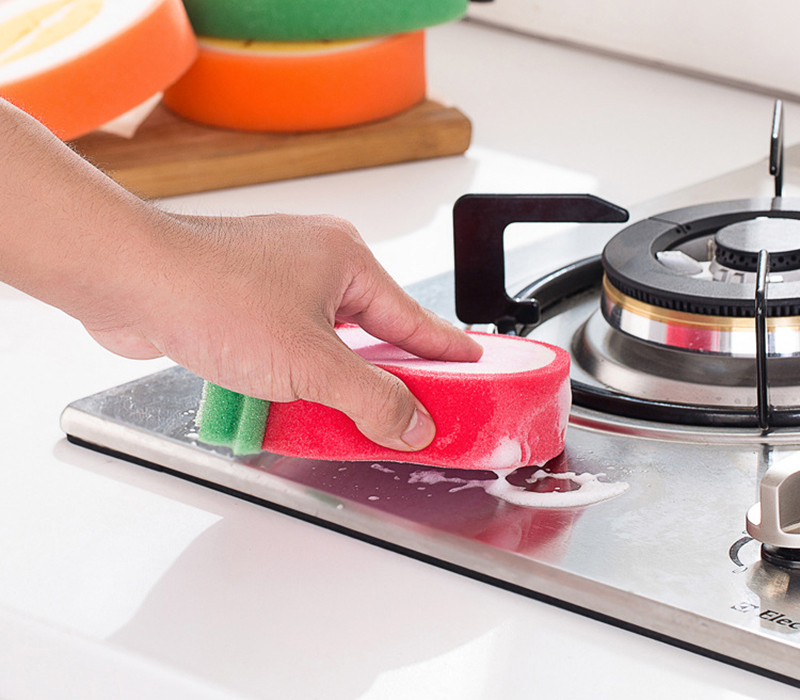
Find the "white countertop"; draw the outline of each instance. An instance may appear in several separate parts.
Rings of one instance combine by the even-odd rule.
[[[434,567],[175,478],[68,445],[58,426],[59,413],[68,402],[167,366],[167,361],[135,362],[115,357],[93,344],[77,322],[9,288],[0,286],[3,466],[0,475],[0,691],[2,700],[113,698],[459,699],[540,697],[647,698],[701,697],[709,699],[800,697],[800,690]],[[450,216],[453,201],[464,192],[592,192],[627,208],[765,158],[773,103],[769,97],[616,61],[467,22],[428,32],[430,93],[460,107],[474,122],[473,147],[464,156],[166,200],[164,207],[200,213],[329,212],[352,219],[388,269],[406,285],[451,267]],[[787,144],[799,130],[800,108],[787,104]],[[521,229],[519,241],[537,234]]]

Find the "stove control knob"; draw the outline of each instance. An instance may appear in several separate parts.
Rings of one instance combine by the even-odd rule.
[[[760,484],[760,502],[752,506],[747,513],[746,522],[747,533],[767,546],[800,550],[800,453],[795,453],[773,464],[765,473]]]

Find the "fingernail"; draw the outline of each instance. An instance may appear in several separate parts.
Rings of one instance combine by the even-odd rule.
[[[433,420],[427,412],[416,408],[407,428],[401,437],[402,441],[406,444],[413,450],[419,450],[428,446],[432,441],[435,435],[435,426]]]

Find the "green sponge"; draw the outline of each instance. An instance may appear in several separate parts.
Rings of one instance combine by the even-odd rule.
[[[269,407],[268,401],[251,398],[228,390],[205,381],[198,419],[199,426],[198,441],[208,444],[228,447],[238,456],[253,454],[261,451]]]
[[[418,30],[459,18],[465,14],[468,0],[224,0],[184,0],[184,4],[196,34],[211,37],[264,41],[312,41],[362,38],[388,35]]]

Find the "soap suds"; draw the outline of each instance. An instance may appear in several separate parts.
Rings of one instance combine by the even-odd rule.
[[[567,378],[562,385],[558,393],[558,409],[557,414],[561,417],[561,421],[558,427],[559,433],[563,436],[567,430],[570,410],[572,403],[572,393],[570,380]]]
[[[395,470],[388,466],[378,463],[374,463],[370,465],[370,468],[380,472],[390,474],[394,474]]]
[[[524,481],[527,486],[515,486],[506,479],[507,470],[496,471],[498,479],[465,479],[460,477],[448,476],[445,472],[433,470],[418,470],[411,473],[408,479],[409,484],[425,484],[417,489],[424,490],[426,486],[447,483],[455,485],[448,492],[453,493],[472,488],[482,488],[488,494],[517,506],[536,508],[570,508],[583,507],[611,499],[629,490],[629,484],[625,482],[611,482],[599,481],[605,474],[599,474],[567,472],[555,473],[539,469]],[[546,481],[562,482],[563,486],[543,484]],[[537,485],[546,485],[547,490],[536,490]]]
[[[508,482],[502,474],[497,475],[499,479],[484,483],[487,493],[515,505],[537,508],[568,508],[583,507],[614,498],[628,490],[630,484],[623,482],[603,482],[598,479],[606,474],[577,474],[573,472],[551,473],[539,468],[530,478],[526,479],[526,483],[532,486],[546,479],[565,481],[565,490],[552,490],[545,492],[528,490],[524,487],[515,486]],[[571,482],[569,487],[566,482]]]
[[[430,485],[442,482],[453,481],[461,482],[464,480],[457,478],[449,478],[442,471],[424,470],[419,470],[411,473],[408,482],[409,484],[422,483]]]
[[[483,489],[487,481],[485,480],[469,480],[458,477],[448,477],[444,472],[429,470],[419,470],[412,473],[409,477],[408,484],[421,483],[427,485],[433,485],[441,483],[451,483],[457,485],[447,491],[450,493],[455,493],[466,489],[478,487]],[[425,486],[420,486],[417,490],[424,490]]]
[[[522,458],[522,447],[519,441],[509,438],[501,441],[491,454],[483,465],[487,469],[492,471],[518,467],[524,465]]]

